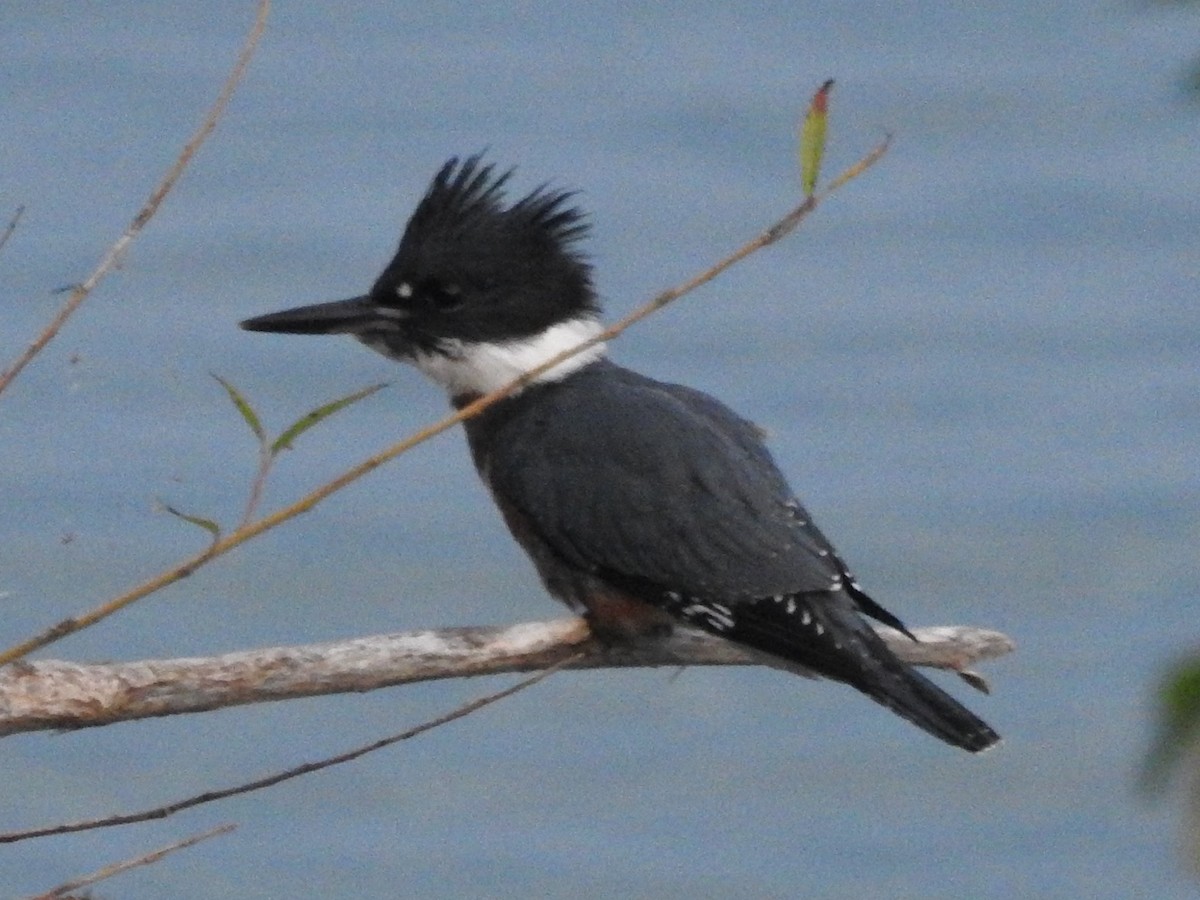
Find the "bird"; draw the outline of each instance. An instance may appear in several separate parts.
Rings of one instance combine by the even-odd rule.
[[[609,359],[590,260],[580,247],[591,226],[571,192],[544,183],[512,202],[507,189],[514,169],[501,170],[477,154],[451,158],[440,167],[411,215],[393,258],[364,295],[261,315],[239,323],[249,331],[297,334],[347,334],[393,360],[411,364],[446,390],[450,403],[459,409],[585,341],[592,344],[529,379],[518,390],[463,422],[472,460],[514,538],[530,557],[547,591],[586,618],[596,638],[611,642],[653,638],[685,625],[739,645],[764,662],[795,673],[845,683],[949,745],[975,753],[1000,741],[995,731],[952,696],[896,657],[867,620],[872,618],[915,638],[902,622],[868,595],[794,493],[766,446],[763,431],[706,392],[644,376]]]

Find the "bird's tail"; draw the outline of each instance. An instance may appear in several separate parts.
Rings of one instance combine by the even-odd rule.
[[[786,667],[843,681],[944,742],[976,753],[998,743],[1000,736],[962,704],[898,658],[854,608],[844,593],[818,592],[773,597],[759,602],[739,604],[731,613],[732,627],[724,623],[717,634],[771,655]],[[694,623],[705,627],[707,623],[701,619]]]
[[[882,679],[867,679],[851,684],[870,697],[939,739],[973,753],[985,750],[1000,741],[999,735],[981,719],[923,675],[897,660],[897,668]]]

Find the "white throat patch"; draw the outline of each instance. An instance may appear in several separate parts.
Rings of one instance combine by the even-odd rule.
[[[451,397],[488,393],[506,385],[522,374],[601,333],[604,327],[596,318],[588,316],[560,323],[531,338],[501,343],[471,343],[459,341],[444,341],[437,353],[418,353],[412,361],[423,373],[446,388]],[[603,357],[606,351],[606,344],[600,343],[580,352],[536,377],[535,382],[557,381]]]

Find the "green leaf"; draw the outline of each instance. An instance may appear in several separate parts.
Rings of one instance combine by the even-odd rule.
[[[1166,776],[1185,753],[1200,742],[1200,656],[1186,660],[1175,667],[1165,680],[1159,692],[1159,709],[1157,733],[1153,746],[1147,756],[1143,774],[1143,787],[1158,788],[1165,782]]]
[[[215,380],[226,390],[230,399],[258,440],[260,444],[266,444],[267,436],[254,410],[243,396],[229,381],[214,373],[210,373]]]
[[[807,197],[811,197],[815,191],[825,147],[827,122],[828,95],[835,81],[828,79],[813,96],[801,130],[799,156],[800,154],[802,187]]]
[[[210,519],[191,515],[184,513],[161,500],[159,502],[165,511],[182,520],[202,528],[209,532],[215,540],[220,539],[221,531],[219,524]]]
[[[317,408],[304,415],[284,431],[270,446],[270,454],[275,455],[281,450],[290,448],[297,437],[320,422],[344,408],[365,398],[387,386],[387,383],[379,383]]]

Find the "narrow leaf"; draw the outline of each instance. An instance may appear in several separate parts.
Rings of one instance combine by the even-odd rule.
[[[811,197],[814,193],[824,152],[826,136],[828,97],[834,81],[829,78],[813,96],[801,130],[800,147],[800,156],[802,184],[806,197]]]
[[[210,519],[186,514],[179,510],[160,500],[159,502],[165,511],[182,520],[202,528],[209,532],[215,540],[220,538],[221,532],[219,524]]]
[[[271,456],[282,450],[290,448],[297,437],[315,425],[344,408],[365,398],[387,386],[387,383],[379,383],[317,408],[307,413],[285,430],[270,446]]]
[[[234,405],[261,444],[265,444],[267,439],[266,434],[254,410],[243,396],[229,381],[214,373],[210,373],[215,380],[225,389]]]

